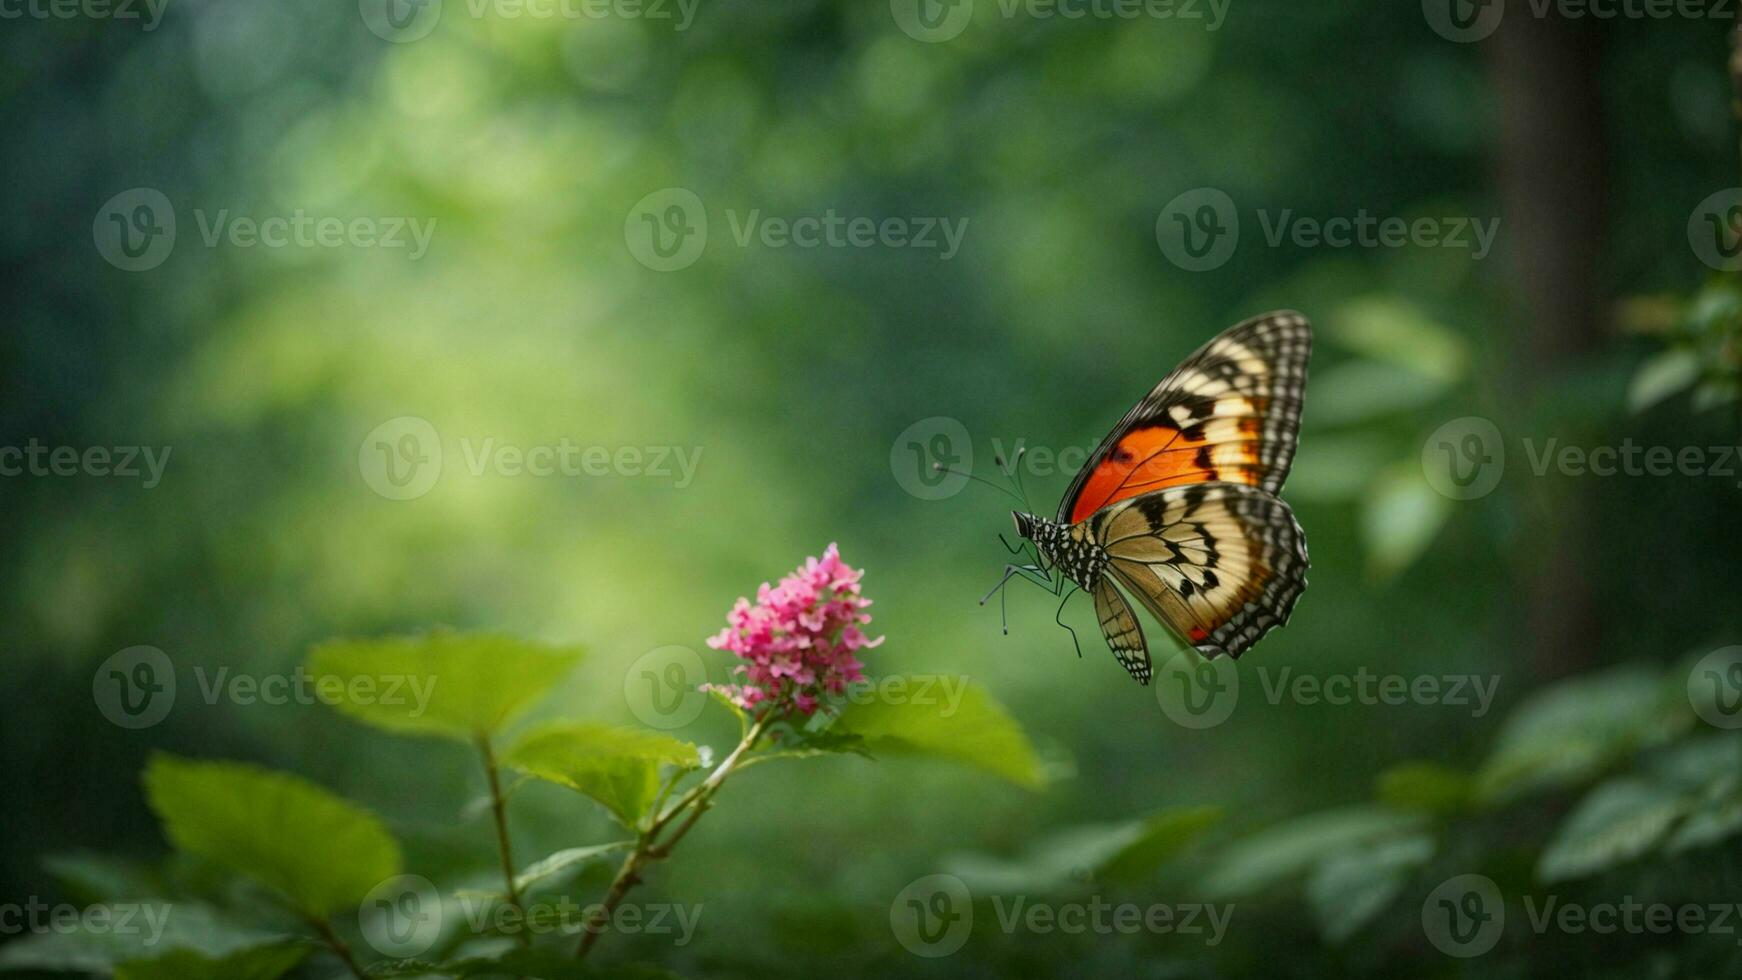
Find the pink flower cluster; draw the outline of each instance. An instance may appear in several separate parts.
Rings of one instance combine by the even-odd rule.
[[[844,693],[847,684],[862,679],[862,666],[854,652],[880,645],[884,638],[869,639],[859,627],[872,621],[863,611],[872,601],[862,597],[859,581],[864,573],[842,562],[836,544],[830,544],[821,559],[813,557],[776,585],[761,584],[755,604],[741,597],[728,615],[728,626],[706,641],[710,647],[729,651],[745,661],[732,670],[739,684],[703,686],[723,693],[734,703],[749,711],[773,710],[777,715],[797,711],[809,716],[817,710],[824,696]]]

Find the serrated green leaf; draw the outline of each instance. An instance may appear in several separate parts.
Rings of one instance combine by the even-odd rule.
[[[529,732],[503,755],[505,763],[527,774],[583,793],[602,805],[626,827],[634,828],[653,804],[658,790],[658,769],[664,763],[692,769],[701,763],[696,746],[662,734],[587,723],[556,723]]]
[[[529,866],[515,877],[516,890],[524,894],[535,886],[546,882],[553,877],[600,861],[634,846],[634,841],[621,841],[600,845],[565,849],[553,853]]]
[[[330,640],[311,649],[307,666],[324,700],[334,693],[341,695],[330,702],[338,710],[364,723],[402,734],[434,735],[469,741],[499,732],[517,715],[551,690],[578,662],[582,654],[578,648],[549,646],[505,635],[436,631],[421,635]]]
[[[924,756],[950,760],[987,771],[1027,789],[1039,789],[1046,783],[1042,763],[1025,733],[1000,704],[979,686],[968,684],[954,706],[941,699],[921,703],[874,700],[847,706],[830,731],[863,737],[866,750],[877,756]]]
[[[178,849],[207,857],[281,892],[305,915],[323,919],[337,911],[359,904],[374,886],[401,873],[401,854],[398,844],[375,815],[300,777],[239,763],[194,761],[157,753],[148,764],[144,780],[150,804],[162,822],[167,837]]]
[[[1324,859],[1309,878],[1305,892],[1323,936],[1328,943],[1337,944],[1347,940],[1391,904],[1408,880],[1409,873],[1427,862],[1434,850],[1433,839],[1423,833],[1363,847],[1340,851]]]
[[[1538,860],[1538,875],[1546,884],[1601,871],[1641,855],[1664,838],[1672,826],[1689,811],[1690,800],[1672,787],[1628,776],[1608,782],[1595,789],[1568,815]]]
[[[222,957],[212,957],[190,950],[178,950],[157,958],[130,961],[116,966],[113,980],[276,980],[297,966],[311,951],[308,946],[274,946],[246,950]]]
[[[1334,810],[1292,819],[1229,846],[1204,878],[1204,889],[1211,898],[1238,898],[1258,895],[1283,882],[1309,873],[1325,856],[1352,848],[1368,846],[1415,833],[1422,825],[1423,817],[1374,806],[1361,806]]]

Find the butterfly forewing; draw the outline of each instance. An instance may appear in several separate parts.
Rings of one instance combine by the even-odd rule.
[[[1239,656],[1270,629],[1285,622],[1304,587],[1308,558],[1304,535],[1287,504],[1262,489],[1238,483],[1217,482],[1165,489],[1124,500],[1092,515],[1089,528],[1110,559],[1107,572],[1180,637],[1205,654]]]
[[[1295,451],[1311,337],[1310,325],[1301,314],[1283,311],[1248,320],[1212,339],[1169,374],[1119,422],[1081,470],[1062,501],[1058,521],[1077,524],[1108,505],[1158,490],[1208,482],[1229,482],[1258,487],[1272,494],[1281,490]]]

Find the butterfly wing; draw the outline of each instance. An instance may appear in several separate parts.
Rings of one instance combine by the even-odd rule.
[[[1239,656],[1272,628],[1285,623],[1304,587],[1308,560],[1304,535],[1287,504],[1263,489],[1238,483],[1217,482],[1169,488],[1123,500],[1092,515],[1089,530],[1111,559],[1106,571],[1173,632],[1205,654]]]
[[[1098,582],[1094,591],[1094,602],[1096,614],[1106,641],[1120,663],[1141,684],[1148,685],[1151,674],[1151,664],[1141,627],[1129,604],[1112,583],[1104,575]]]
[[[1245,321],[1209,341],[1166,377],[1118,423],[1081,470],[1060,504],[1059,522],[1078,523],[1111,504],[1157,490],[1213,481],[1247,484],[1273,494],[1280,491],[1295,453],[1306,372],[1312,341],[1310,325],[1303,315],[1285,310]]]

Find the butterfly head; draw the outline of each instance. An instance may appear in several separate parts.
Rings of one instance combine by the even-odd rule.
[[[1036,521],[1034,515],[1014,510],[1012,514],[1016,531],[1022,538],[1033,540]]]

